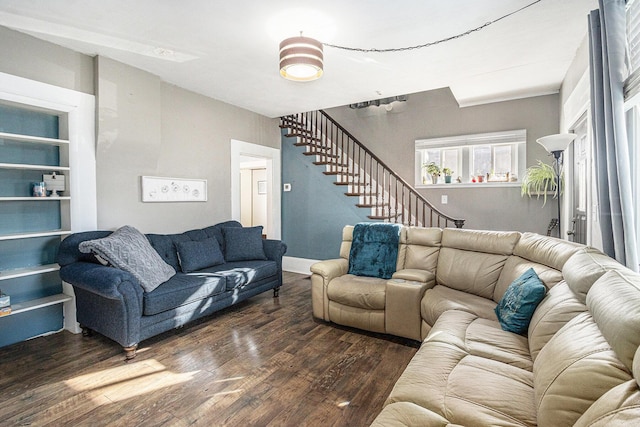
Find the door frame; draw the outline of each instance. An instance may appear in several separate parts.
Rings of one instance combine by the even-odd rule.
[[[279,148],[274,148],[232,139],[230,143],[231,151],[231,218],[235,220],[239,221],[241,217],[240,196],[240,172],[241,156],[245,156],[261,158],[266,160],[267,186],[267,194],[269,195],[267,205],[267,219],[270,233],[269,238],[277,239],[281,239],[281,154]]]

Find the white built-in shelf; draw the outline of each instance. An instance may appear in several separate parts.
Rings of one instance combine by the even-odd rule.
[[[6,196],[4,197],[0,197],[0,201],[54,201],[67,200],[71,200],[71,196],[48,197],[33,197],[27,196],[23,197],[23,196],[18,197],[10,196]]]
[[[55,171],[69,171],[70,169],[69,167],[61,166],[36,165],[32,164],[3,163],[0,163],[0,168],[7,169],[30,170]]]
[[[67,230],[57,230],[53,231],[38,232],[14,234],[0,235],[0,241],[9,240],[14,240],[28,238],[44,237],[53,236],[61,236],[71,234],[71,231]]]
[[[68,145],[70,141],[66,140],[49,138],[32,136],[17,134],[2,132],[0,132],[0,139],[5,139],[22,142],[31,143],[44,144],[58,146]]]
[[[7,270],[5,271],[0,271],[0,281],[12,279],[34,275],[57,271],[60,269],[59,264],[48,264],[46,265],[36,266],[24,268]]]
[[[71,296],[64,294],[58,294],[50,296],[27,301],[21,303],[11,304],[11,313],[7,316],[18,314],[24,312],[38,309],[49,306],[66,302],[71,300],[73,298]]]

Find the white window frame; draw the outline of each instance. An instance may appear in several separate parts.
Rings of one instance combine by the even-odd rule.
[[[472,169],[471,148],[475,146],[492,146],[492,159],[494,155],[494,148],[501,145],[512,145],[512,164],[515,170],[509,171],[511,179],[509,182],[483,182],[482,184],[497,186],[520,186],[519,181],[526,171],[526,129],[515,130],[437,138],[415,140],[415,186],[419,188],[433,187],[429,179],[424,180],[425,176],[422,165],[427,162],[425,154],[427,150],[455,148],[459,150],[458,169],[454,171],[453,183],[458,187],[462,186],[467,187],[476,185],[481,183],[471,183],[475,173]],[[454,183],[458,176],[462,178],[462,183]],[[451,184],[443,184],[450,186]]]

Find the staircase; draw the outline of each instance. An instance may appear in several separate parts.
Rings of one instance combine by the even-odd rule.
[[[357,198],[356,206],[371,209],[369,219],[415,226],[444,228],[454,226],[462,229],[465,220],[451,217],[441,212],[433,206],[414,188],[388,167],[375,155],[326,113],[321,110],[280,117],[280,127],[287,130],[286,137],[296,137],[296,146],[304,146],[307,150],[302,154],[315,157],[314,164],[325,167],[324,175],[335,176],[334,185],[345,186],[345,196]]]

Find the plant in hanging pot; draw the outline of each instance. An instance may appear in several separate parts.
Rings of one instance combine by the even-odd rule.
[[[559,187],[553,167],[538,160],[537,165],[532,166],[527,169],[521,185],[521,196],[524,197],[526,195],[530,197],[534,194],[538,199],[542,194],[543,198],[543,207],[546,203],[548,194],[551,193],[553,198],[557,198],[559,193],[562,191],[562,177],[560,180],[560,189]]]
[[[453,172],[450,168],[446,167],[442,169],[445,179],[445,183],[451,183],[452,179],[452,176]]]
[[[423,168],[424,168],[426,173],[430,176],[432,180],[432,184],[437,184],[439,176],[440,176],[441,172],[441,170],[439,166],[433,162],[428,162],[430,163],[423,164]]]

